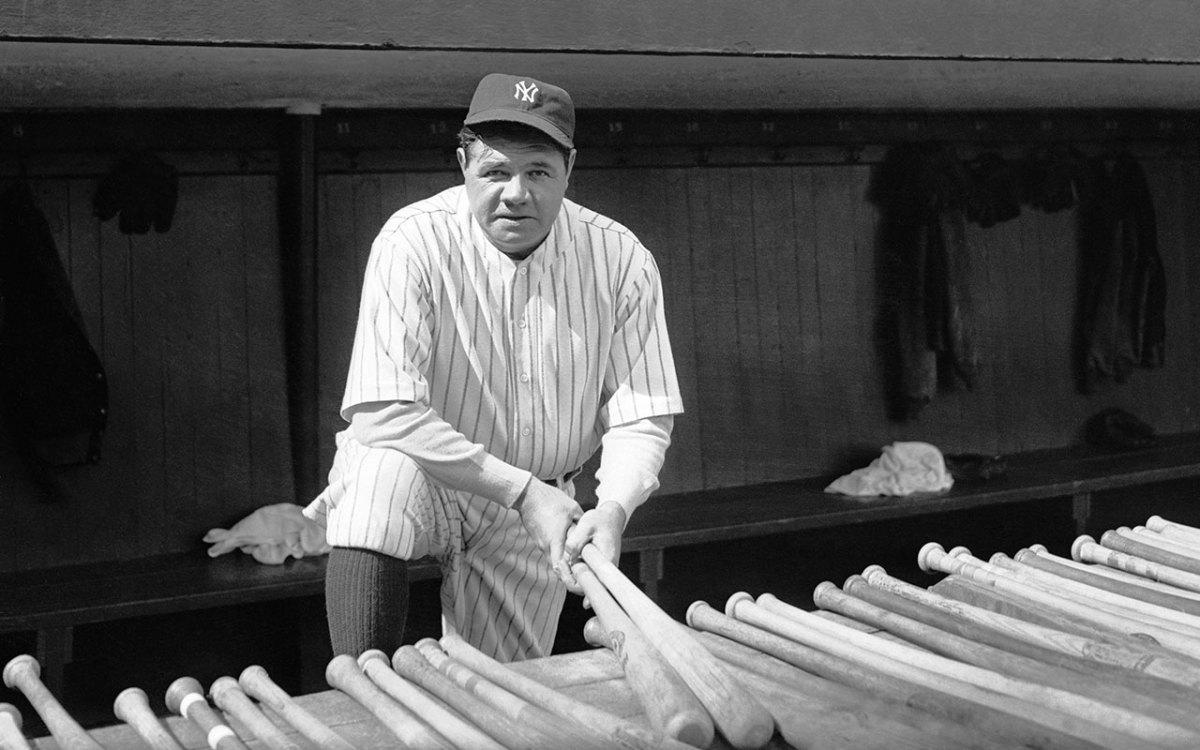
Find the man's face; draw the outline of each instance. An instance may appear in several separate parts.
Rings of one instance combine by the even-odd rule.
[[[478,140],[470,144],[470,160],[462,148],[458,148],[458,157],[472,214],[491,242],[504,253],[522,258],[538,246],[549,233],[563,200],[575,155],[573,149],[565,163],[561,153],[551,146],[492,137],[486,142]]]

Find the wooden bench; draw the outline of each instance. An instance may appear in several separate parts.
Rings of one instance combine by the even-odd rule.
[[[961,482],[944,494],[894,498],[851,498],[822,492],[828,478],[802,480],[665,495],[654,498],[635,514],[623,539],[623,552],[637,556],[640,582],[652,597],[657,597],[666,550],[678,546],[864,523],[1047,498],[1071,498],[1077,534],[1087,528],[1093,492],[1200,476],[1200,433],[1164,437],[1155,448],[1119,454],[1103,454],[1084,448],[1039,451],[1010,456],[1006,475],[984,482]],[[54,691],[61,688],[63,666],[71,659],[74,626],[88,623],[322,594],[325,557],[292,560],[281,566],[262,565],[239,553],[210,559],[201,551],[113,563],[61,567],[0,577],[0,632],[35,631],[44,680]],[[428,580],[440,575],[436,563],[423,559],[409,568],[412,580]]]

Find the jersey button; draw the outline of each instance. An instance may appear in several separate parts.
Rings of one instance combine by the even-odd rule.
[[[528,274],[528,267],[523,267],[519,268],[519,273],[524,276]]]
[[[528,373],[521,373],[520,378],[521,382],[527,382],[531,379]]]
[[[527,323],[527,321],[525,317],[523,317],[518,320],[518,326],[522,328],[526,327]]]
[[[527,436],[531,434],[531,428],[527,427],[526,427],[522,429],[521,433],[523,436]]]

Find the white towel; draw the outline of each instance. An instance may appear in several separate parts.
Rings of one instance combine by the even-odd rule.
[[[825,492],[856,496],[907,495],[918,492],[941,492],[953,486],[953,478],[946,469],[944,459],[940,450],[931,444],[920,442],[895,442],[883,448],[882,455],[865,468],[858,469],[837,479],[825,488]]]
[[[325,540],[325,529],[302,515],[302,506],[289,503],[280,503],[259,508],[227,530],[218,528],[210,529],[202,540],[212,544],[208,551],[209,557],[215,557],[237,548],[264,564],[282,564],[290,555],[300,559],[306,555],[317,555],[329,553],[330,547]]]

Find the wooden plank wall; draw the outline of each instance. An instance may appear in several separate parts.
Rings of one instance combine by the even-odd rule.
[[[1027,210],[1018,221],[970,232],[973,289],[984,365],[976,392],[941,395],[915,422],[897,425],[886,420],[881,384],[884,365],[874,347],[876,210],[866,199],[871,163],[774,163],[760,154],[741,163],[642,167],[590,167],[585,156],[573,178],[572,197],[629,225],[654,253],[662,270],[670,330],[688,413],[679,419],[660,491],[670,492],[798,477],[853,468],[893,439],[925,439],[949,451],[1011,452],[1073,443],[1086,416],[1108,405],[1126,407],[1165,433],[1200,429],[1200,298],[1200,253],[1200,172],[1196,158],[1164,156],[1145,159],[1159,214],[1161,249],[1168,274],[1168,363],[1162,371],[1138,371],[1130,383],[1084,398],[1073,389],[1069,356],[1076,256],[1072,213],[1044,215]],[[204,530],[235,521],[261,504],[294,500],[292,492],[280,306],[275,178],[270,174],[188,173],[182,180],[176,223],[169,233],[127,237],[90,215],[94,175],[37,176],[36,189],[111,384],[110,424],[101,464],[69,472],[70,501],[47,506],[34,500],[9,445],[0,445],[0,499],[6,509],[0,572],[198,548]],[[375,232],[393,210],[459,180],[450,169],[325,170],[319,183],[319,320],[322,465],[329,466],[365,259]]]
[[[571,197],[628,225],[654,253],[663,275],[668,322],[688,414],[679,417],[660,492],[672,492],[800,477],[854,468],[892,440],[925,440],[949,452],[1005,453],[1077,443],[1083,421],[1104,406],[1122,406],[1166,434],[1200,429],[1200,339],[1191,333],[1200,325],[1200,257],[1195,246],[1200,226],[1200,178],[1194,158],[1144,159],[1159,214],[1160,243],[1168,280],[1168,364],[1160,371],[1138,370],[1130,382],[1086,397],[1074,389],[1070,355],[1075,289],[1074,211],[1046,215],[1027,208],[1019,219],[985,229],[970,227],[971,286],[978,322],[982,367],[976,391],[942,394],[916,419],[902,425],[886,420],[882,383],[885,364],[875,346],[875,207],[865,198],[873,165],[862,163],[626,168],[589,168],[581,161],[572,179]],[[321,184],[322,413],[327,435],[341,427],[336,414],[349,355],[362,268],[371,239],[390,211],[461,179],[455,172],[327,174]],[[328,440],[321,460],[328,466],[334,446]]]
[[[62,472],[68,496],[52,504],[36,500],[10,445],[0,445],[0,497],[5,507],[4,541],[0,546],[0,571],[144,556],[201,547],[200,537],[211,527],[231,524],[260,505],[292,500],[280,298],[275,177],[267,175],[198,174],[181,177],[175,222],[168,233],[127,236],[119,232],[116,219],[101,224],[90,211],[96,176],[34,177],[31,181],[82,310],[90,340],[105,364],[110,388],[109,420],[100,463]]]

